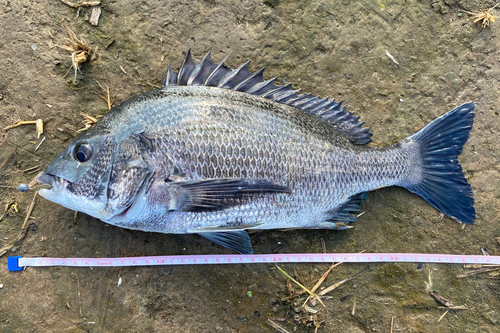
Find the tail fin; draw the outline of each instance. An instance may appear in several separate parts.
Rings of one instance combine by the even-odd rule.
[[[469,137],[474,118],[474,104],[470,102],[462,105],[436,119],[408,139],[419,144],[421,159],[421,182],[414,184],[404,184],[408,190],[421,196],[437,209],[460,222],[472,224],[475,218],[474,200],[470,185],[465,178],[457,159]]]

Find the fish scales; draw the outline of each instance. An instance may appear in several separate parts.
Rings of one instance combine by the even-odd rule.
[[[468,137],[474,116],[472,103],[465,104],[437,119],[412,136],[390,147],[380,148],[365,146],[371,135],[340,103],[307,95],[297,95],[290,85],[278,86],[261,78],[262,71],[250,73],[246,64],[235,70],[212,61],[209,53],[197,66],[188,53],[178,74],[170,70],[164,88],[145,93],[122,103],[109,112],[90,129],[74,140],[49,166],[38,181],[52,185],[52,190],[42,190],[40,194],[50,200],[124,228],[167,233],[197,233],[213,241],[242,253],[253,252],[246,229],[317,228],[340,230],[349,228],[367,191],[393,185],[402,186],[422,196],[439,210],[461,222],[472,223],[475,217],[472,194],[457,159]],[[446,190],[455,190],[455,197],[441,195]]]
[[[189,89],[185,87],[170,87],[164,91],[164,96],[158,96],[157,108],[144,108],[140,103],[136,107],[149,112],[139,113],[141,120],[147,122],[157,114],[166,114],[165,105],[176,105],[176,103],[161,102],[161,99],[175,99],[183,96],[183,106],[174,107],[175,125],[159,126],[159,133],[150,123],[146,135],[154,138],[154,145],[159,148],[150,156],[161,180],[168,178],[174,164],[180,164],[180,168],[187,171],[186,180],[214,178],[236,178],[265,179],[285,185],[293,190],[292,194],[269,194],[244,206],[215,212],[191,213],[189,217],[183,215],[165,220],[156,218],[143,221],[136,228],[143,230],[181,233],[208,225],[235,225],[235,220],[244,219],[245,224],[264,223],[260,228],[314,227],[319,222],[328,220],[331,209],[345,202],[352,195],[396,181],[408,173],[407,163],[387,163],[386,160],[395,159],[406,153],[396,148],[382,150],[349,144],[346,138],[333,134],[329,127],[315,118],[291,107],[261,100],[253,96],[235,92],[219,90],[221,94],[209,87],[196,87],[184,93],[178,91]],[[166,155],[171,156],[171,163],[164,163]],[[231,147],[232,156],[227,154],[227,147]],[[265,159],[266,155],[274,155],[274,159]],[[155,204],[165,205],[161,200]],[[304,124],[312,130],[304,129]]]

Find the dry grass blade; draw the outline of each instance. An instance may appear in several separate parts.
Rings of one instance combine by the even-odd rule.
[[[267,319],[267,323],[276,330],[282,333],[290,333],[290,332],[280,325],[271,320],[272,319]]]
[[[313,297],[314,297],[325,307],[326,307],[319,297],[297,281],[287,273],[281,268],[277,265],[276,266],[280,272],[299,286],[305,291]]]
[[[102,115],[99,115],[95,117],[93,117],[85,113],[81,112],[80,112],[83,117],[85,118],[83,122],[83,123],[85,127],[81,129],[80,129],[76,132],[81,132],[86,130],[88,129],[99,120],[97,119],[102,117]]]
[[[456,310],[468,310],[469,308],[465,306],[451,306],[447,307],[437,307],[441,309]]]
[[[323,275],[318,281],[314,287],[311,290],[312,294],[313,292],[314,294],[319,287],[324,281],[327,277],[333,268],[334,268],[342,264],[342,262],[340,262],[332,265]],[[311,296],[309,296],[304,303],[303,306],[308,302]]]
[[[43,137],[42,139],[36,147],[35,150],[35,152],[39,149],[43,142],[45,141],[46,137]]]
[[[486,10],[480,10],[479,13],[475,13],[466,11],[466,13],[473,16],[474,22],[475,23],[482,21],[482,27],[484,28],[490,25],[490,23],[495,22],[495,19],[499,18],[490,12],[500,4],[496,4],[496,5]]]
[[[340,262],[332,265],[323,275],[318,281],[314,287],[310,290],[314,293],[317,289],[324,281],[327,277],[333,268],[334,268],[342,264],[342,262]]]
[[[61,48],[70,52],[72,61],[72,67],[75,73],[73,83],[76,84],[76,77],[77,73],[80,69],[80,65],[85,62],[88,58],[90,54],[91,50],[87,43],[84,39],[79,39],[76,35],[71,29],[67,28],[67,31],[69,36],[66,40],[66,46],[57,45],[57,47]]]
[[[346,282],[351,280],[352,278],[348,279],[346,279],[338,282],[325,289],[321,291],[318,295],[321,296],[325,295],[330,292],[344,284]]]
[[[66,0],[59,0],[63,3],[72,8],[78,8],[84,6],[97,6],[101,5],[101,2],[97,1],[91,2],[83,2],[78,4],[74,4]]]
[[[43,172],[43,171],[39,173],[28,183],[28,185],[29,189],[33,189],[38,183],[38,179],[37,181],[38,176],[40,176]]]
[[[449,311],[448,309],[438,320],[437,322],[440,322]]]
[[[40,167],[41,166],[38,165],[31,167],[22,171],[24,173],[30,173],[34,171]]]
[[[97,82],[101,88],[103,90],[107,93],[107,97],[105,97],[101,95],[97,94],[100,97],[106,101],[108,106],[108,110],[111,110],[113,103],[112,99],[111,101],[110,90],[109,88],[106,84],[105,87],[98,81]]]

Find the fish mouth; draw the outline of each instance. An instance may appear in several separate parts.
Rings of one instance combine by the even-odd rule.
[[[63,178],[53,175],[45,173],[41,173],[37,178],[37,182],[43,185],[41,186],[46,185],[51,187],[43,189],[44,191],[58,192],[65,188],[69,182],[69,181]]]

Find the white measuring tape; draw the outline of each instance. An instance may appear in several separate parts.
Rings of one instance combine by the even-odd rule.
[[[274,254],[230,255],[188,255],[166,256],[107,258],[50,258],[46,257],[32,258],[25,258],[18,256],[8,258],[8,271],[19,271],[28,266],[36,267],[59,266],[82,267],[112,267],[135,266],[178,265],[224,264],[279,263],[327,263],[336,262],[369,263],[392,262],[433,263],[462,264],[500,264],[500,256],[466,255],[424,254],[400,253],[340,253],[324,254],[319,253],[315,254]]]

